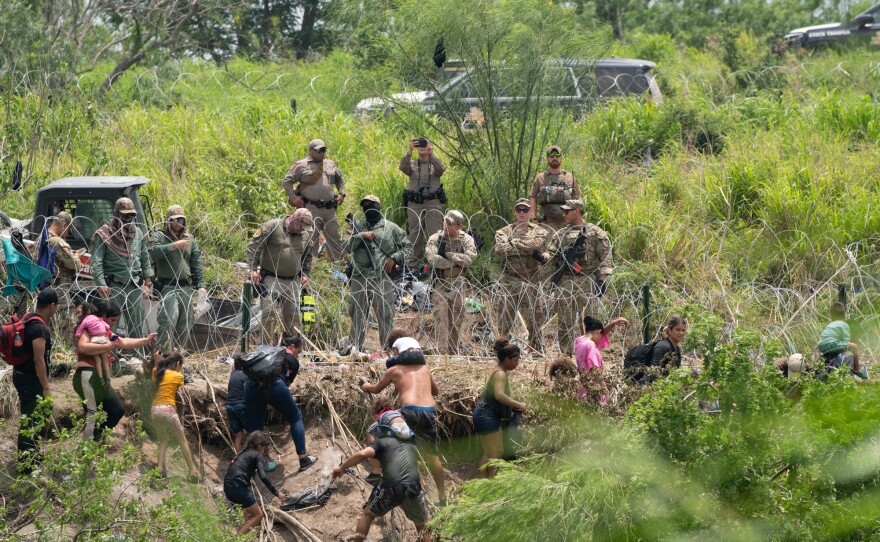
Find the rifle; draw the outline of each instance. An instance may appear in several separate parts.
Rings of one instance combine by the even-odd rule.
[[[550,278],[550,282],[554,284],[558,284],[566,270],[569,269],[575,273],[580,272],[581,266],[577,263],[577,259],[584,256],[586,252],[585,245],[587,238],[583,229],[579,234],[574,243],[565,250],[558,253],[562,256],[563,263],[554,271]]]
[[[375,269],[376,267],[372,250],[368,243],[368,240],[362,238],[361,240],[367,253],[369,261],[370,267]],[[349,212],[344,220],[352,227],[352,235],[360,233],[356,227],[356,222],[355,222],[353,213]],[[350,279],[351,274],[347,273]]]

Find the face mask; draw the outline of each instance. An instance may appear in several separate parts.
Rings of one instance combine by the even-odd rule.
[[[378,221],[382,219],[381,206],[375,203],[370,203],[372,204],[363,206],[365,217],[367,223],[372,225],[377,223]]]

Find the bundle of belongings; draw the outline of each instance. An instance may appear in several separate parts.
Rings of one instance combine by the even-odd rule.
[[[403,337],[393,342],[392,349],[398,353],[386,359],[386,367],[389,368],[395,365],[425,365],[426,361],[423,352],[419,343],[416,339],[409,337]]]

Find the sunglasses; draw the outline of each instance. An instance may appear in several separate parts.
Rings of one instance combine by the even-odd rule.
[[[320,154],[325,154],[327,150],[327,147],[321,147],[319,148],[312,149],[317,153]]]
[[[515,211],[516,213],[523,214],[528,213],[530,209],[528,208],[518,207],[520,208],[516,208]]]
[[[132,214],[124,213],[120,215],[120,219],[121,221],[127,223],[132,222],[136,219],[136,214]]]
[[[167,221],[170,223],[185,224],[186,222],[186,218],[184,217],[179,217],[175,218],[172,218]]]
[[[562,154],[560,153],[549,153],[548,152],[547,157],[562,157]]]

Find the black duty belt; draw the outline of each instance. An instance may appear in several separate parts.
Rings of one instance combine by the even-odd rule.
[[[311,200],[300,195],[305,205],[312,205],[320,209],[328,208],[330,209],[334,209],[338,207],[338,202],[335,198],[330,200]]]
[[[106,283],[113,283],[122,286],[127,286],[128,284],[132,284],[136,286],[139,286],[141,282],[141,278],[139,275],[131,277],[131,280],[124,281],[113,275],[106,275]]]
[[[261,270],[260,273],[263,277],[269,276],[275,278],[285,280],[292,280],[298,277],[294,276],[280,276],[274,273],[269,271]]]
[[[417,204],[421,204],[427,201],[431,201],[440,198],[441,193],[440,190],[434,192],[430,194],[424,194],[418,191],[404,190],[404,199],[408,202],[416,203]]]

